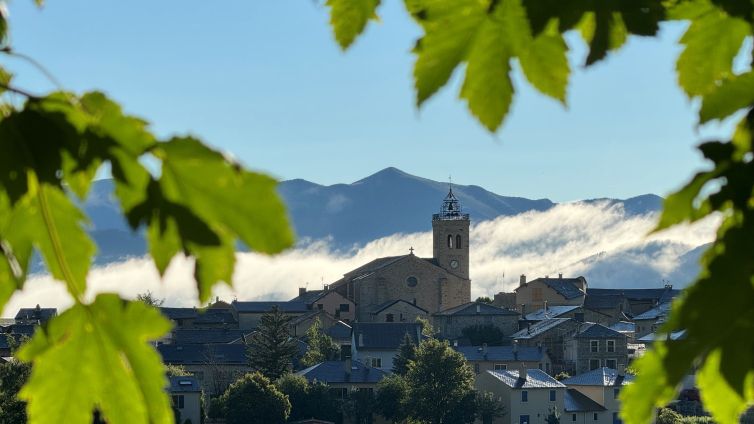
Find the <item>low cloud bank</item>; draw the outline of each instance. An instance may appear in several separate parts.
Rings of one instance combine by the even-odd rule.
[[[683,287],[692,280],[698,269],[697,260],[705,244],[712,242],[720,219],[710,218],[691,226],[680,226],[664,232],[647,236],[657,220],[657,215],[627,217],[620,205],[574,203],[559,205],[545,212],[533,212],[476,223],[471,230],[471,258],[472,298],[515,289],[520,274],[526,274],[530,279],[546,275],[585,276],[592,287],[658,287],[668,281],[676,287]],[[322,284],[335,281],[348,271],[378,257],[406,254],[412,246],[418,256],[432,256],[432,234],[428,233],[398,234],[376,240],[359,249],[343,254],[334,252],[327,240],[300,243],[299,247],[273,257],[250,253],[238,253],[233,288],[223,285],[216,288],[215,295],[225,300],[288,299],[296,295],[298,287],[321,288]],[[160,278],[150,259],[136,258],[91,270],[89,277],[89,296],[102,292],[116,292],[129,299],[148,290],[166,301],[166,306],[196,306],[197,293],[192,276],[193,262],[185,257],[176,257],[164,277]],[[65,308],[72,304],[62,284],[47,276],[36,276],[29,279],[23,290],[13,296],[3,312],[3,316],[13,316],[18,308],[37,305]]]

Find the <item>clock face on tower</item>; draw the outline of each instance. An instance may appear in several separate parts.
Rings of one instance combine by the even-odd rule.
[[[459,265],[459,262],[456,260],[452,260],[450,263],[451,268],[453,269],[457,269]]]

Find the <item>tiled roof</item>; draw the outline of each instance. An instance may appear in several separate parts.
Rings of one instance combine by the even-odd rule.
[[[171,344],[169,345],[158,345],[157,348],[165,363],[178,365],[203,364],[247,365],[248,361],[246,354],[246,346],[242,344],[187,345],[181,345]]]
[[[581,327],[578,332],[575,336],[577,338],[623,338],[627,336],[617,331],[611,329],[600,324],[594,323],[584,323]]]
[[[542,360],[544,356],[544,351],[537,347],[531,347],[519,346],[516,354],[512,346],[489,346],[485,348],[476,346],[460,346],[453,348],[463,355],[469,361],[507,361],[511,362],[516,361],[533,362],[537,362]]]
[[[166,317],[173,320],[182,319],[187,319],[196,318],[198,314],[197,310],[194,308],[172,307],[160,307],[160,312]]]
[[[395,300],[389,301],[384,303],[373,307],[371,313],[373,314],[377,314],[386,309],[394,305],[394,304],[402,302],[406,304],[427,314],[430,312],[410,302],[406,301],[402,299],[397,299],[399,300]]]
[[[606,408],[580,392],[574,389],[568,388],[566,391],[564,398],[564,408],[565,412],[573,413],[578,412],[594,412],[605,411]]]
[[[326,361],[297,372],[296,374],[305,377],[309,382],[316,381],[330,384],[347,383],[377,383],[385,377],[387,373],[379,369],[370,367],[356,361],[351,362],[350,370],[347,370],[347,361]]]
[[[664,334],[651,333],[644,336],[638,339],[637,342],[642,343],[651,343],[658,340],[666,340],[670,337],[670,340],[677,340],[685,338],[686,330],[681,330],[670,333],[670,335]]]
[[[666,316],[670,311],[672,303],[670,302],[665,302],[645,312],[634,317],[634,320],[655,320]]]
[[[195,377],[191,376],[169,376],[169,381],[170,385],[168,390],[172,393],[191,392],[201,392],[201,388],[198,381]]]
[[[562,306],[548,306],[547,308],[543,308],[529,314],[525,315],[524,319],[531,321],[539,321],[550,318],[555,318],[581,308],[577,305],[564,305]]]
[[[566,379],[561,382],[568,385],[603,386],[601,387],[620,386],[625,385],[633,381],[634,377],[633,375],[619,375],[618,371],[610,368],[603,367]]]
[[[467,316],[486,315],[490,316],[495,315],[508,315],[510,316],[519,315],[519,313],[508,309],[495,306],[482,302],[470,302],[455,307],[444,310],[433,315],[438,316]]]
[[[409,334],[416,345],[420,344],[418,339],[421,334],[421,324],[417,323],[354,323],[352,328],[357,350],[358,349],[397,350],[404,338],[405,334]]]
[[[53,317],[53,316],[57,315],[57,308],[20,308],[15,317],[16,320],[34,321],[32,320],[46,321]]]
[[[543,371],[538,369],[527,369],[527,376],[526,380],[519,378],[519,370],[506,370],[494,371],[488,370],[487,372],[511,388],[522,389],[545,388],[564,388],[566,386],[554,378]]]
[[[533,324],[526,328],[522,329],[510,336],[513,339],[530,339],[568,322],[575,321],[569,318],[552,318],[550,319],[543,320]]]
[[[328,328],[324,331],[327,335],[337,340],[345,340],[351,338],[352,327],[342,321],[338,321],[333,325]]]
[[[301,294],[294,298],[289,301],[291,302],[301,302],[307,304],[311,304],[323,294],[325,290],[309,290],[302,294]]]
[[[270,311],[273,307],[277,306],[281,312],[287,312],[291,313],[306,312],[310,310],[305,303],[301,302],[273,301],[233,301],[232,304],[233,308],[242,313],[265,313]]]
[[[241,338],[243,334],[242,330],[234,329],[174,329],[172,337],[175,344],[223,344],[230,343]]]

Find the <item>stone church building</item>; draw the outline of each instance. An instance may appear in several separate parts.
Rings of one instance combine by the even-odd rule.
[[[462,213],[460,203],[453,193],[451,188],[444,200],[439,214],[432,215],[433,241],[433,258],[420,258],[413,254],[413,249],[406,255],[379,258],[349,272],[328,287],[356,304],[356,321],[367,322],[381,315],[373,313],[382,309],[388,304],[397,300],[402,300],[418,307],[432,314],[470,302],[469,255],[469,215]]]

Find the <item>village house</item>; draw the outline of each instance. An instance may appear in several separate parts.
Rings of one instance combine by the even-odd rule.
[[[203,422],[201,412],[202,390],[196,378],[192,376],[169,376],[169,386],[168,391],[171,397],[172,404],[179,414],[179,423],[194,423],[199,424]]]
[[[369,321],[374,322],[415,322],[417,318],[428,318],[429,312],[413,303],[408,302],[402,299],[399,299],[386,302],[380,305],[373,307],[371,312]]]
[[[519,285],[515,290],[516,296],[516,304],[519,311],[524,315],[531,311],[535,311],[544,308],[545,304],[552,306],[561,306],[566,305],[575,306],[579,306],[583,305],[587,287],[587,283],[585,277],[568,278],[564,278],[561,273],[557,278],[544,277],[527,282],[525,275],[521,275]]]
[[[320,324],[320,328],[324,330],[334,325],[339,320],[323,310],[316,309],[304,314],[294,317],[289,324],[289,334],[294,337],[301,337],[305,336],[310,327],[311,327],[317,319]]]
[[[231,310],[238,323],[240,330],[251,330],[256,329],[263,315],[270,312],[275,307],[284,314],[295,318],[311,311],[306,304],[302,302],[270,301],[234,301],[231,304]]]
[[[579,327],[582,323],[576,320],[568,318],[553,318],[537,322],[527,326],[512,335],[511,338],[521,346],[538,347],[542,346],[552,362],[552,374],[554,375],[565,370],[565,360],[564,356],[565,346],[565,341],[569,339],[578,331]]]
[[[417,347],[422,339],[422,328],[420,323],[353,323],[351,350],[351,357],[354,362],[360,362],[369,366],[386,371],[391,371],[393,367],[393,359],[398,354],[399,348],[407,333]]]
[[[521,424],[544,424],[551,413],[561,413],[564,409],[566,386],[543,371],[538,369],[528,369],[522,368],[515,370],[485,371],[476,378],[475,389],[481,392],[489,392],[493,394],[493,398],[503,406],[504,415],[495,419],[492,423]]]
[[[607,414],[605,414],[606,408],[596,402],[587,396],[576,390],[571,388],[567,388],[565,394],[564,411],[559,420],[564,423],[588,424],[614,424]]]
[[[623,367],[616,369],[601,367],[582,374],[561,381],[571,389],[577,390],[579,392],[605,408],[605,412],[594,411],[592,414],[592,420],[586,420],[593,423],[618,424],[621,422],[619,418],[620,405],[619,394],[623,387],[633,381],[634,377],[630,374],[626,374]],[[561,418],[561,422],[565,421]]]
[[[519,313],[508,309],[498,307],[482,302],[470,302],[433,314],[433,325],[443,338],[451,340],[463,337],[463,330],[472,327],[490,325],[500,330],[502,334],[507,336],[512,334],[518,330],[518,323]]]
[[[200,344],[180,345],[163,344],[156,347],[162,357],[164,364],[180,365],[195,376],[200,385],[208,395],[215,396],[222,394],[229,385],[246,373],[251,371],[246,354],[246,346],[242,344],[218,344],[204,345]]]
[[[349,392],[356,390],[361,390],[374,391],[379,383],[388,373],[384,371],[347,358],[345,361],[325,361],[295,373],[304,377],[310,382],[320,382],[326,384],[342,398],[346,398]]]
[[[670,312],[672,302],[665,302],[634,317],[633,320],[636,326],[635,335],[636,338],[640,338],[657,331],[662,324],[666,321],[667,316]]]
[[[565,363],[567,372],[579,374],[602,367],[616,369],[620,366],[626,367],[628,360],[627,338],[624,334],[595,323],[582,323],[575,334],[565,342]]]
[[[546,352],[540,347],[528,347],[526,346],[520,347],[517,343],[511,346],[454,346],[455,350],[462,354],[474,371],[477,376],[487,371],[499,371],[513,369],[518,369],[522,367],[530,368],[537,368],[549,373],[551,369],[551,362]]]
[[[299,295],[288,302],[295,303],[303,303],[307,305],[309,309],[316,311],[324,311],[337,320],[342,320],[349,323],[355,319],[355,306],[354,302],[346,298],[337,292],[329,290],[318,290],[308,291],[303,287],[299,289]]]

